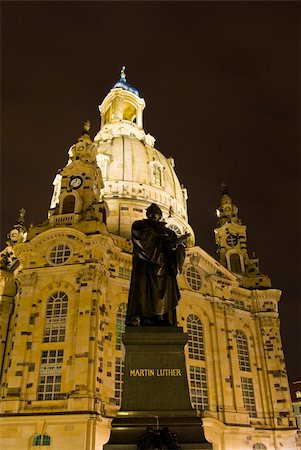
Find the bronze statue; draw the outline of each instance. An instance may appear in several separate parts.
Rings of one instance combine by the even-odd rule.
[[[189,236],[187,233],[177,238],[176,233],[167,227],[165,222],[161,221],[162,211],[154,202],[147,210],[147,219],[135,221],[132,226],[133,258],[133,264],[127,311],[126,326],[171,325],[176,326],[176,308],[180,295],[176,277],[181,271],[185,256],[185,244]]]

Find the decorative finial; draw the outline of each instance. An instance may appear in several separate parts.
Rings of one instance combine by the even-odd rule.
[[[83,134],[89,134],[89,129],[90,131],[91,124],[89,120],[86,120],[83,125]]]
[[[222,195],[226,195],[229,194],[228,188],[226,184],[223,182],[222,181],[221,187]]]
[[[122,66],[121,72],[120,75],[120,81],[125,83],[126,81],[125,66]]]
[[[18,222],[19,223],[17,224],[24,225],[25,221],[25,212],[26,212],[24,208],[22,208],[19,211]]]

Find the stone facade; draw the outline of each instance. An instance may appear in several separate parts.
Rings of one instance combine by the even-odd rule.
[[[188,222],[186,190],[176,176],[173,159],[164,157],[154,146],[154,138],[144,133],[142,115],[145,104],[138,92],[127,83],[123,72],[121,78],[100,106],[101,128],[95,139],[91,140],[87,122],[81,136],[69,152],[69,162],[57,175],[48,219],[41,224],[23,232],[22,239],[10,241],[2,253],[1,285],[1,358],[2,364],[1,393],[1,441],[4,448],[18,450],[39,448],[85,450],[100,450],[109,437],[111,420],[119,409],[122,391],[123,349],[121,343],[131,271],[131,251],[130,230],[133,221],[144,217],[145,208],[152,202],[158,203],[169,226],[181,234],[188,230],[191,234],[183,272],[178,278],[181,296],[178,312],[178,323],[189,335],[189,344],[185,351],[192,404],[204,418],[205,434],[216,450],[255,449],[294,449],[296,433],[279,327],[278,303],[282,292],[272,288],[268,277],[260,273],[258,259],[248,255],[246,243],[246,227],[239,222],[237,209],[225,189],[222,194],[216,238],[220,253],[220,263],[195,244],[193,232]]]

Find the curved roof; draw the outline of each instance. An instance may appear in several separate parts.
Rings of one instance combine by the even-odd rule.
[[[124,89],[133,93],[139,97],[139,91],[126,82],[122,81],[124,80],[119,80],[118,82],[114,84],[113,89],[116,88],[120,88]]]
[[[179,232],[189,231],[193,237],[193,232],[188,223],[186,200],[187,196],[186,189],[181,185],[174,169],[174,162],[172,158],[167,158],[158,150],[154,147],[155,139],[144,131],[143,126],[142,113],[145,103],[143,99],[138,96],[126,82],[125,77],[121,77],[99,107],[102,119],[101,128],[95,137],[95,141],[98,164],[102,171],[104,183],[104,198],[108,204],[109,210],[108,227],[110,232],[129,237],[132,222],[145,216],[145,209],[152,203],[157,203],[162,210],[164,219],[177,227]],[[131,114],[128,113],[130,101]]]

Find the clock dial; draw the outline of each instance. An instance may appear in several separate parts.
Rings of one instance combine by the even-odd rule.
[[[70,182],[70,186],[75,189],[79,188],[81,186],[82,182],[82,178],[78,176],[73,178],[72,178]]]

